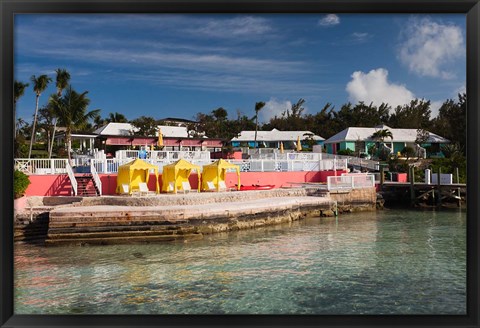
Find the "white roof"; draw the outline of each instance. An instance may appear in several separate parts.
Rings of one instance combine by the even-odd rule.
[[[134,130],[132,125],[129,123],[121,123],[111,122],[104,126],[99,128],[93,132],[99,135],[114,135],[121,136],[130,135],[132,130]]]
[[[131,135],[132,131],[136,132],[139,129],[134,128],[132,124],[128,123],[120,123],[112,122],[94,131],[95,134],[102,135],[122,136],[126,136]],[[158,128],[160,128],[163,136],[165,137],[169,137],[188,138],[188,131],[186,127],[172,126],[167,126],[159,125]],[[155,135],[158,136],[158,130]]]
[[[306,138],[305,134],[314,134],[310,131],[282,131],[275,129],[269,131],[257,131],[257,141],[296,141],[299,136],[302,140]],[[231,142],[232,141],[255,141],[255,131],[241,131],[238,137],[232,138]],[[325,139],[317,135],[313,135],[313,140],[325,140]]]
[[[359,140],[364,141],[369,140],[374,141],[371,137],[374,133],[380,130],[384,129],[388,129],[392,133],[393,139],[387,138],[386,137],[385,141],[404,142],[415,142],[417,135],[417,129],[401,129],[391,128],[385,125],[372,128],[358,127],[350,127],[338,133],[325,141],[325,143],[336,143],[344,141],[355,141]],[[449,140],[435,134],[427,131],[429,133],[429,137],[426,143],[448,143]]]
[[[161,130],[162,135],[166,137],[178,137],[185,138],[189,137],[187,127],[181,126],[158,126]],[[157,136],[158,134],[158,130],[156,134]]]

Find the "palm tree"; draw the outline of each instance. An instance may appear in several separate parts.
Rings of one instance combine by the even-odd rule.
[[[16,117],[16,105],[20,97],[21,97],[24,95],[25,89],[30,85],[27,83],[23,83],[18,81],[14,81],[14,120]],[[18,135],[17,134],[17,124],[15,124],[14,131],[14,136]]]
[[[69,86],[64,96],[60,97],[57,95],[53,95],[50,99],[50,103],[60,124],[66,128],[65,135],[67,146],[67,150],[69,162],[71,162],[71,137],[73,130],[85,128],[88,123],[88,120],[93,119],[97,116],[100,110],[98,109],[87,112],[90,101],[87,97],[88,90],[80,94],[79,94]]]
[[[385,139],[386,138],[388,137],[393,138],[392,132],[388,129],[381,129],[383,130],[379,130],[372,134],[371,138],[375,140],[379,140],[383,143]]]
[[[389,137],[389,138],[393,139],[393,135],[391,131],[388,129],[383,129],[377,131],[371,135],[371,138],[378,141],[379,140],[382,145],[383,145],[385,138]],[[378,148],[380,148],[379,146]]]
[[[55,70],[56,74],[56,82],[57,94],[60,98],[62,94],[64,89],[68,87],[70,80],[71,77],[69,72],[65,69],[57,68],[59,69]],[[53,147],[56,128],[57,123],[57,119],[55,118],[53,129],[52,138],[49,149],[49,158],[51,158]]]
[[[108,123],[112,122],[121,123],[127,123],[128,121],[126,117],[123,114],[116,112],[114,113],[109,113],[109,117],[104,120]]]
[[[69,72],[65,69],[63,69],[59,68],[55,70],[56,74],[56,81],[57,95],[60,97],[62,94],[63,90],[67,88],[69,84],[70,80],[71,77]]]
[[[48,84],[52,81],[52,79],[46,75],[40,75],[37,79],[34,74],[31,78],[31,80],[33,84],[33,89],[36,94],[36,104],[34,117],[32,129],[32,133],[30,141],[30,145],[29,149],[28,158],[30,158],[34,139],[35,139],[35,130],[38,112],[38,110],[39,98],[43,91],[47,88]]]
[[[255,114],[256,112],[255,119],[255,132],[254,143],[256,149],[257,147],[257,141],[256,143],[257,138],[258,122],[258,112],[265,106],[265,102],[257,102],[255,105]]]

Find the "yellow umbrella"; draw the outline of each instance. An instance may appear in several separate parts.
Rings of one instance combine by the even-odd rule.
[[[163,136],[160,128],[158,131],[158,139],[157,143],[158,147],[162,147],[164,146],[163,141]]]
[[[283,142],[280,142],[280,153],[283,154],[284,152],[284,147]]]
[[[302,148],[300,140],[300,136],[297,137],[297,142],[296,149],[298,152],[302,150]]]

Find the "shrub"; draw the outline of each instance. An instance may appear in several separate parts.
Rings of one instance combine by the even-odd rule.
[[[14,198],[16,199],[22,197],[30,184],[30,181],[27,175],[20,171],[15,169],[14,174]]]
[[[407,158],[407,159],[415,156],[415,151],[413,147],[407,146],[402,149],[401,154]]]
[[[346,149],[344,149],[337,152],[338,155],[343,155],[352,156],[354,153],[354,151],[348,148]]]

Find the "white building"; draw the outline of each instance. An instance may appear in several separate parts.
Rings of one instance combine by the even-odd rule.
[[[286,149],[292,149],[296,147],[297,140],[300,139],[303,147],[304,140],[310,137],[318,143],[316,144],[321,144],[325,139],[322,137],[314,134],[310,131],[281,131],[273,128],[271,131],[257,131],[257,135],[256,139],[257,143],[257,147],[274,148],[279,148],[281,141]],[[241,131],[239,135],[231,140],[233,147],[255,147],[255,131]]]

